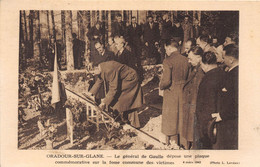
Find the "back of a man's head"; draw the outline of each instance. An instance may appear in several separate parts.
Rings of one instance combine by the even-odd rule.
[[[77,37],[76,33],[72,33],[72,37],[75,39]]]
[[[207,35],[201,35],[200,40],[207,43],[209,42],[209,36]]]
[[[216,56],[214,52],[208,51],[209,52],[205,52],[202,56],[202,62],[205,64],[217,64],[217,60]]]
[[[168,47],[176,48],[177,50],[178,46],[179,46],[177,41],[173,40],[168,40],[165,42],[165,46]]]
[[[233,44],[230,44],[226,46],[223,48],[223,51],[225,51],[225,55],[228,56],[234,57],[234,58],[238,60],[239,58],[239,51],[237,45]]]

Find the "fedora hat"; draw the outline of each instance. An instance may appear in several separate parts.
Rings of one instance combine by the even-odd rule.
[[[212,144],[215,144],[216,142],[217,133],[217,129],[216,124],[217,126],[216,119],[217,118],[214,118],[209,121],[207,131],[208,129],[208,136]]]

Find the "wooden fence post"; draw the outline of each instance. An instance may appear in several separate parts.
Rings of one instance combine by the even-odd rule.
[[[66,117],[67,131],[67,137],[70,141],[70,144],[73,144],[73,116],[71,110],[68,108],[66,108]]]

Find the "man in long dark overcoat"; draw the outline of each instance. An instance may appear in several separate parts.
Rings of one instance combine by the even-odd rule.
[[[130,24],[127,28],[127,37],[126,41],[128,41],[131,48],[131,50],[134,55],[137,59],[139,61],[140,61],[141,53],[142,45],[141,47],[141,42],[142,30],[141,26],[137,23],[136,18],[137,17],[132,17],[132,21],[131,26]]]
[[[156,48],[156,44],[159,44],[160,36],[159,25],[153,21],[153,17],[151,16],[147,16],[148,22],[143,25],[143,38],[145,46],[145,50],[146,48],[148,55],[147,53],[147,58],[155,58],[159,60],[160,59],[160,55],[159,55],[157,50]]]
[[[208,132],[209,122],[213,119],[212,114],[217,113],[218,111],[218,104],[220,99],[218,93],[219,90],[223,82],[223,79],[225,74],[223,70],[218,67],[217,62],[216,55],[212,52],[207,52],[203,55],[201,63],[201,67],[205,73],[205,75],[202,79],[201,84],[200,82],[197,98],[195,117],[194,142],[194,149],[212,149],[213,144],[209,134]]]
[[[197,20],[194,21],[193,30],[193,38],[196,39],[199,37],[200,37],[202,30],[200,26],[199,25],[199,21]]]
[[[187,58],[183,56],[177,51],[178,45],[177,41],[167,41],[165,47],[166,53],[169,57],[166,58],[163,62],[163,75],[159,85],[161,90],[164,90],[163,97],[162,121],[162,132],[167,136],[166,141],[168,145],[171,137],[178,143],[179,123],[179,116],[181,109],[182,105],[182,90],[188,76],[189,65]]]
[[[100,78],[96,82],[90,91],[94,96],[104,81],[108,87],[108,91],[105,98],[101,101],[100,107],[103,108],[106,106],[111,106],[113,110],[119,112],[122,116],[127,114],[130,124],[138,129],[140,126],[140,124],[137,111],[135,110],[141,107],[143,103],[143,99],[140,85],[138,79],[138,75],[135,70],[123,64],[119,63],[115,61],[108,61],[100,64],[99,66],[100,74]]]
[[[85,42],[78,39],[76,34],[74,33],[72,34],[73,38],[73,42],[72,40],[73,46],[73,50],[74,64],[74,68],[77,69],[81,69],[83,63],[83,59],[82,59],[84,55],[85,49]]]
[[[221,121],[217,123],[217,137],[216,144],[212,147],[215,149],[238,149],[238,73],[239,69],[238,64],[238,49],[236,45],[232,44],[231,44],[224,47],[224,62],[229,68],[229,70],[226,75],[224,80],[224,84],[223,85],[219,91],[221,100],[219,106],[219,114]]]
[[[188,56],[188,60],[192,67],[191,67],[189,72],[189,76],[183,88],[183,110],[180,115],[180,144],[184,146],[185,149],[189,149],[192,147],[193,141],[194,120],[195,116],[196,104],[197,96],[199,85],[204,75],[204,73],[200,66],[201,56],[203,55],[203,51],[200,47],[196,46],[198,47],[193,47],[189,52]]]
[[[173,34],[172,27],[172,22],[170,20],[168,13],[165,13],[163,16],[162,26],[161,37],[161,52],[162,50],[161,57],[161,63],[164,60],[165,56],[165,50],[164,45],[166,41],[171,39]]]
[[[121,14],[117,14],[116,19],[116,21],[112,23],[111,28],[111,36],[113,37],[117,36],[121,37],[121,36],[125,37],[126,33],[126,25],[124,21],[122,21],[122,16]]]

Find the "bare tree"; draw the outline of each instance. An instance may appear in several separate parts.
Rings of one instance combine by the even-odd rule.
[[[66,33],[65,31],[66,37],[66,49],[67,65],[67,70],[73,70],[74,68],[73,52],[72,35],[72,12],[70,11],[65,11],[65,15]]]
[[[51,11],[52,25],[53,30],[52,28],[53,34],[55,41],[56,43],[56,33],[55,26],[54,13],[52,9]]]
[[[23,13],[24,12],[20,11],[20,22],[19,26],[20,30],[19,35],[20,35],[19,38],[19,69],[24,69],[25,61],[25,49],[24,40],[25,42],[24,35],[25,33],[24,32],[23,23],[24,25],[23,20]]]
[[[47,23],[48,35],[49,41],[50,39],[51,34],[50,31],[50,26],[49,15],[49,11],[47,11]]]
[[[88,53],[90,43],[88,38],[87,35],[87,34],[89,30],[88,31],[88,27],[90,20],[90,18],[89,11],[83,11],[82,14],[82,23],[81,27],[83,30],[83,36],[84,34],[83,38],[85,42],[85,49],[84,58],[85,60],[84,63],[86,67],[89,63],[89,51]]]
[[[112,23],[111,16],[111,11],[108,11],[108,36],[112,35],[111,34],[111,29],[112,31],[111,27]]]
[[[64,50],[64,55],[66,55],[66,45],[65,47],[66,40],[65,31],[66,33],[65,26],[65,11],[62,10],[61,13],[61,23],[62,33],[61,31],[62,35],[62,43]],[[65,63],[66,61],[66,56],[64,57],[65,59]]]
[[[77,11],[77,19],[78,33],[78,37],[81,41],[82,37],[82,32],[83,30],[81,24],[82,26],[82,12],[81,11]]]
[[[19,22],[20,20],[19,29],[20,29],[19,33],[20,33],[19,35],[20,39],[19,37],[20,43],[20,44],[24,42],[24,32],[22,20],[23,14],[21,10],[20,12],[20,18]]]
[[[27,24],[26,13],[27,12],[23,11],[24,22],[24,26],[25,38],[26,43],[28,41],[28,37]]]
[[[37,18],[36,20],[37,24],[37,33],[36,31],[37,35],[37,39],[39,51],[40,62],[42,66],[43,62],[42,55],[43,57],[41,42],[41,30],[40,15],[40,11],[38,11],[36,12]]]
[[[34,43],[33,36],[33,23],[34,11],[32,10],[30,10],[29,19],[29,35],[30,39],[29,41],[29,45],[28,50],[29,48],[28,53],[30,55],[27,55],[31,58],[33,57],[34,47],[33,41]]]

